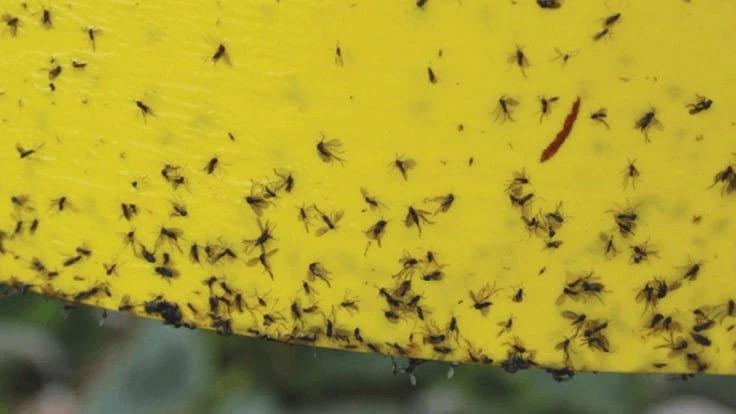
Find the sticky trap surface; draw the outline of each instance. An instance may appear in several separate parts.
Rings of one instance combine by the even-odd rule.
[[[566,370],[734,373],[736,233],[731,220],[736,202],[736,150],[732,142],[735,70],[732,55],[720,47],[733,33],[736,4],[728,1],[564,2],[505,1],[486,4],[463,1],[339,2],[164,1],[153,4],[132,1],[4,3],[0,41],[0,169],[0,280],[11,288],[29,289],[68,300],[163,319],[167,323],[317,346],[468,363],[494,363],[511,372],[532,367]]]

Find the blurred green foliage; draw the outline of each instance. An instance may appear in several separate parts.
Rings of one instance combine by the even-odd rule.
[[[578,374],[570,381],[558,383],[545,371],[534,369],[511,375],[499,368],[486,366],[456,366],[434,362],[419,365],[415,372],[417,384],[413,387],[407,374],[394,374],[392,358],[382,356],[310,348],[241,337],[224,337],[211,332],[176,329],[156,321],[138,319],[112,311],[104,320],[102,310],[89,308],[65,309],[61,302],[32,294],[6,296],[0,300],[0,412],[35,412],[40,403],[51,404],[60,412],[119,413],[231,413],[346,413],[471,413],[494,412],[551,413],[620,413],[643,412],[658,402],[682,394],[704,395],[729,407],[736,407],[736,398],[731,391],[736,385],[734,377],[696,377],[688,381],[657,375]],[[399,366],[406,366],[407,360],[395,360]]]

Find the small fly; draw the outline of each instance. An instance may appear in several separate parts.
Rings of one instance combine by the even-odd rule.
[[[325,234],[330,231],[337,231],[339,221],[343,218],[344,212],[340,210],[336,211],[329,215],[323,212],[314,205],[314,208],[320,216],[325,225],[325,226],[321,228],[316,231],[317,236],[321,236]]]
[[[92,46],[93,51],[97,50],[96,49],[96,40],[97,36],[101,31],[97,28],[93,26],[90,26],[84,29],[84,30],[88,37]]]
[[[632,251],[631,258],[631,263],[639,264],[648,261],[651,256],[656,256],[658,252],[654,248],[646,242],[639,245],[633,245],[630,247]]]
[[[308,281],[313,281],[318,278],[322,280],[331,288],[331,272],[323,265],[319,262],[313,262],[308,265],[307,275]]]
[[[2,15],[2,20],[5,22],[12,37],[16,37],[18,29],[20,25],[20,21],[19,18],[6,13]]]
[[[606,27],[607,28],[605,28],[599,32],[598,32],[593,35],[593,39],[594,41],[598,41],[611,34],[611,33],[610,29]]]
[[[140,100],[136,100],[135,103],[141,112],[144,118],[148,116],[154,116],[154,113],[151,107],[146,104],[142,101]]]
[[[514,121],[512,114],[513,110],[519,103],[516,99],[503,96],[498,100],[499,106],[496,112],[496,121],[501,117],[503,121],[509,120]]]
[[[608,124],[606,120],[607,116],[607,109],[605,108],[600,108],[600,109],[590,115],[590,118],[594,121],[599,123],[603,125],[608,129],[610,129],[610,125]]]
[[[38,147],[34,149],[26,149],[20,144],[16,144],[16,151],[18,152],[20,159],[24,159],[31,156],[31,155],[35,154],[42,148],[44,144],[43,144]]]
[[[207,163],[204,169],[207,173],[208,174],[213,174],[219,163],[219,159],[217,156],[213,156]]]
[[[605,18],[603,22],[603,27],[608,28],[612,27],[614,25],[618,22],[620,21],[622,15],[620,12],[611,15]]]
[[[425,199],[425,202],[434,202],[439,203],[439,206],[433,215],[436,215],[441,212],[443,213],[447,213],[454,203],[455,199],[455,195],[452,193],[448,193],[448,194],[431,198]]]
[[[693,115],[708,110],[712,106],[713,102],[712,100],[703,96],[696,95],[697,101],[693,104],[688,104],[687,106],[689,109],[689,114]]]
[[[639,179],[641,174],[640,170],[635,165],[636,160],[629,160],[626,168],[624,171],[624,180],[623,185],[625,190],[628,186],[629,182],[631,182],[632,188],[636,191],[636,183]]]
[[[400,172],[404,179],[404,180],[408,180],[408,171],[416,167],[416,161],[410,158],[403,158],[403,156],[397,156],[395,160],[390,164],[391,167],[396,169]]]
[[[562,4],[560,0],[537,0],[537,3],[541,9],[556,9],[560,8]]]
[[[427,71],[429,80],[430,83],[435,84],[437,83],[437,78],[432,68],[431,67],[427,67]]]
[[[317,143],[316,148],[319,156],[322,161],[326,163],[331,163],[335,161],[339,162],[340,164],[344,164],[345,159],[340,157],[338,154],[342,154],[343,150],[341,149],[342,145],[341,141],[337,139],[332,139],[325,141],[325,137],[326,136],[322,135],[322,139]]]
[[[370,194],[365,188],[361,188],[360,190],[364,201],[367,203],[371,210],[376,210],[384,206],[378,199]]]
[[[269,275],[273,281],[274,277],[270,263],[269,258],[279,251],[275,249],[268,252],[263,252],[258,256],[247,261],[246,264],[249,266],[254,266],[260,264]]]
[[[45,27],[43,28],[49,29],[53,27],[52,17],[51,12],[48,8],[44,8],[42,11],[41,24]]]
[[[557,48],[555,48],[555,51],[557,55],[553,60],[561,60],[563,67],[568,61],[568,60],[578,55],[579,52],[570,51],[566,51],[564,52]]]
[[[337,65],[342,67],[344,62],[343,61],[342,49],[341,48],[339,44],[338,43],[335,49],[335,62]]]
[[[372,241],[375,241],[381,248],[381,240],[385,233],[388,222],[385,220],[381,219],[364,232],[369,240],[364,252],[364,255],[366,255]]]
[[[407,214],[405,218],[405,223],[406,227],[416,226],[418,230],[420,237],[422,232],[421,225],[422,222],[426,224],[434,224],[426,217],[431,213],[424,210],[419,209],[415,209],[413,206],[409,206]]]
[[[49,80],[53,80],[57,78],[62,72],[63,69],[60,65],[56,64],[55,66],[51,68],[48,72],[48,76]]]
[[[226,64],[231,65],[230,57],[227,50],[226,46],[222,43],[220,43],[211,58],[212,62],[216,64],[220,61],[224,61]]]
[[[529,61],[522,48],[517,45],[515,52],[508,58],[509,62],[515,64],[520,68],[522,75],[526,78],[525,68],[529,67],[530,65]]]
[[[553,104],[558,101],[559,97],[556,96],[548,98],[544,97],[540,97],[541,111],[540,120],[540,124],[546,115],[547,117],[551,112]]]
[[[635,124],[635,128],[640,130],[644,134],[646,142],[651,142],[648,135],[649,129],[654,126],[662,127],[662,125],[658,119],[656,118],[655,109],[653,108],[645,113],[641,118],[637,120]]]
[[[276,240],[273,235],[273,228],[267,220],[264,225],[259,218],[258,223],[259,230],[260,232],[258,238],[247,240],[243,240],[246,247],[245,252],[249,254],[257,247],[264,251],[267,242],[271,240]]]

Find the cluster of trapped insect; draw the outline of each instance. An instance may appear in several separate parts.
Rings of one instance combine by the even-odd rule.
[[[99,231],[114,234],[115,255],[102,255],[103,246],[82,241],[57,253],[42,251],[22,255],[20,246],[44,241],[45,231],[72,215],[82,221],[90,205],[57,187],[55,195],[10,194],[3,208],[10,212],[13,227],[0,229],[0,259],[19,264],[27,274],[12,274],[3,288],[20,293],[32,290],[63,299],[71,309],[76,303],[100,305],[126,312],[149,315],[175,327],[212,329],[222,335],[244,334],[266,340],[373,352],[407,358],[407,366],[394,365],[394,372],[411,376],[428,359],[473,364],[494,364],[511,373],[531,368],[546,369],[556,381],[569,380],[591,358],[616,354],[628,341],[616,335],[622,327],[607,302],[622,284],[615,276],[595,269],[569,274],[547,303],[534,302],[534,306],[548,306],[549,319],[561,326],[556,343],[536,344],[520,331],[516,315],[495,310],[526,306],[528,296],[538,294],[530,284],[497,283],[493,271],[471,267],[431,244],[447,236],[437,228],[460,221],[459,212],[476,192],[493,192],[492,185],[481,189],[470,186],[445,187],[417,179],[424,169],[437,168],[431,160],[398,153],[385,159],[371,153],[376,169],[386,169],[388,184],[418,191],[408,200],[385,196],[380,178],[368,177],[368,184],[345,181],[343,191],[354,203],[332,203],[327,196],[304,196],[302,188],[351,170],[354,161],[365,155],[351,140],[330,134],[305,132],[289,149],[307,155],[312,169],[281,164],[265,172],[249,168],[246,176],[229,172],[230,153],[204,155],[196,168],[179,159],[163,159],[141,171],[126,171],[137,177],[127,182],[113,210],[97,213],[114,226]],[[646,234],[652,211],[627,200],[604,211],[591,212],[607,226],[591,232],[596,258],[605,263],[622,262],[634,274],[647,274],[626,297],[643,321],[638,331],[661,357],[651,368],[673,372],[706,373],[714,367],[706,351],[716,349],[717,337],[733,331],[736,308],[733,299],[677,313],[665,308],[672,296],[694,288],[700,281],[706,262],[689,260],[680,268],[655,274],[649,267],[659,261],[660,249]],[[559,152],[579,121],[592,124],[596,131],[609,130],[620,122],[649,145],[652,130],[664,128],[657,108],[641,108],[639,113],[621,122],[604,106],[584,114],[581,96],[543,95],[532,101],[511,93],[492,99],[497,127],[525,122],[518,109],[531,104],[538,109],[534,125],[550,122],[560,106],[570,107],[557,135],[533,157],[535,163],[510,173],[502,187],[523,243],[531,238],[543,253],[537,278],[559,277],[562,269],[548,270],[545,262],[579,249],[570,239],[579,207],[534,185],[530,175]],[[190,223],[218,221],[202,211],[196,188],[247,182],[234,200],[223,194],[217,203],[236,205],[248,220],[219,227],[222,237],[207,237],[191,230]],[[37,26],[46,31],[56,30],[57,17],[52,7],[23,15],[2,14],[3,29],[11,41]],[[68,73],[86,74],[95,70],[93,62],[56,56],[43,68],[44,88],[57,93]],[[520,44],[497,60],[509,66],[513,75],[525,81],[534,76],[534,64],[544,57],[532,55]],[[166,122],[166,112],[147,98],[139,97],[122,102],[143,128]],[[702,182],[704,192],[717,187],[726,198],[736,191],[736,160],[713,169],[714,176]],[[625,195],[637,195],[650,165],[629,158],[619,173]],[[235,46],[218,41],[202,59],[205,66],[228,70],[237,67]],[[13,160],[25,166],[44,162],[53,145],[23,143],[9,149]],[[625,25],[622,12],[603,16],[591,37],[594,44],[602,43]],[[157,285],[145,298],[118,289],[118,281],[133,275]],[[106,48],[104,30],[89,24],[77,32],[94,53]],[[684,116],[698,116],[712,108],[713,99],[699,95],[681,108]],[[337,253],[311,254],[334,241],[350,247],[350,273]],[[336,70],[350,70],[350,45],[340,44],[334,49]],[[139,197],[144,187],[155,188],[166,206],[156,210]],[[440,68],[422,65],[420,75],[429,79],[428,89],[445,81]],[[554,50],[552,61],[567,65],[583,51]],[[535,0],[538,7],[550,13],[567,5],[559,0]],[[504,217],[502,209],[478,205],[475,213]],[[472,332],[490,330],[493,342],[478,342]],[[417,0],[415,12],[427,11],[433,0]],[[228,132],[224,142],[240,145],[233,132]],[[463,297],[450,297],[459,284]],[[74,290],[59,290],[60,279]],[[144,223],[157,216],[155,227]],[[377,264],[389,261],[389,271]],[[357,249],[349,241],[360,239]],[[387,245],[402,243],[398,250]]]

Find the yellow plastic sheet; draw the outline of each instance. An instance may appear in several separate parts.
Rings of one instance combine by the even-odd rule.
[[[468,2],[431,0],[426,2],[186,1],[135,1],[4,2],[0,43],[0,169],[0,282],[69,300],[164,319],[168,323],[319,346],[450,361],[499,364],[509,372],[532,367],[551,368],[563,377],[570,370],[734,373],[734,281],[736,241],[732,220],[736,182],[729,110],[734,104],[735,66],[728,47],[736,5],[731,1],[560,2],[558,9],[533,1]],[[561,145],[543,162],[543,152],[553,141]]]

